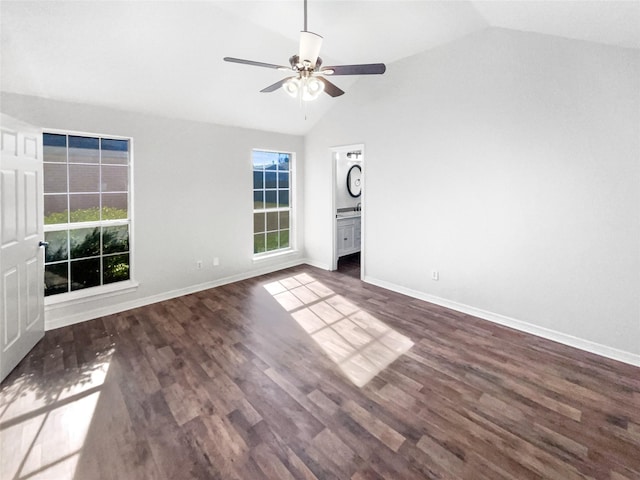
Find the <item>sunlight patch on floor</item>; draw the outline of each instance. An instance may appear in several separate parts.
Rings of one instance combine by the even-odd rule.
[[[0,395],[0,443],[2,450],[0,461],[0,479],[74,479],[75,472],[109,366],[113,351],[98,356],[93,364],[80,369],[68,378],[56,378],[56,374],[52,374],[51,384],[41,378],[34,380],[28,376],[20,378],[4,389]]]
[[[339,367],[344,374],[358,387],[362,387],[394,361],[413,346],[411,339],[399,333],[375,317],[305,273],[267,284],[263,286]]]

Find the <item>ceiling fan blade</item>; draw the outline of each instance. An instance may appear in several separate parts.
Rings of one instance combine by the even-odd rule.
[[[333,97],[336,97],[341,95],[345,93],[345,92],[338,87],[336,85],[324,78],[319,76],[315,76],[314,78],[316,78],[324,84],[324,91],[328,94]]]
[[[323,37],[314,33],[306,31],[301,31],[300,34],[299,57],[299,62],[304,65],[308,61],[311,68],[315,68],[316,62],[317,61],[322,43]]]
[[[224,61],[254,66],[269,68],[281,70],[291,70],[291,68],[286,66],[282,66],[273,64],[248,60],[230,57],[224,57]]]
[[[297,78],[295,77],[287,77],[261,90],[260,92],[267,93],[272,92],[282,87],[286,82],[292,78]]]
[[[345,65],[323,67],[319,72],[326,75],[357,75],[380,74],[386,73],[386,66],[382,63],[375,63],[373,64]]]

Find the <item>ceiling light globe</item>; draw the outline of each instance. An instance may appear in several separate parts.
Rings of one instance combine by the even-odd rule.
[[[292,97],[297,97],[300,89],[300,82],[298,78],[291,78],[283,84],[283,88],[287,94],[288,94]]]
[[[314,77],[309,77],[304,84],[302,89],[303,95],[302,99],[305,101],[315,100],[321,94],[324,89],[324,83],[318,79]]]

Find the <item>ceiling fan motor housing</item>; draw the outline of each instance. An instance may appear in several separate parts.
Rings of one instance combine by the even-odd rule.
[[[311,72],[318,71],[321,65],[322,65],[322,61],[321,57],[317,57],[317,59],[315,63],[315,67],[312,67],[308,61],[301,62],[299,55],[294,55],[290,57],[289,62],[293,71],[299,72],[306,71]]]

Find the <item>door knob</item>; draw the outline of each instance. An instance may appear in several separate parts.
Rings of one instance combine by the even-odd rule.
[[[48,247],[49,243],[49,242],[44,241],[40,241],[39,243],[39,247]]]

